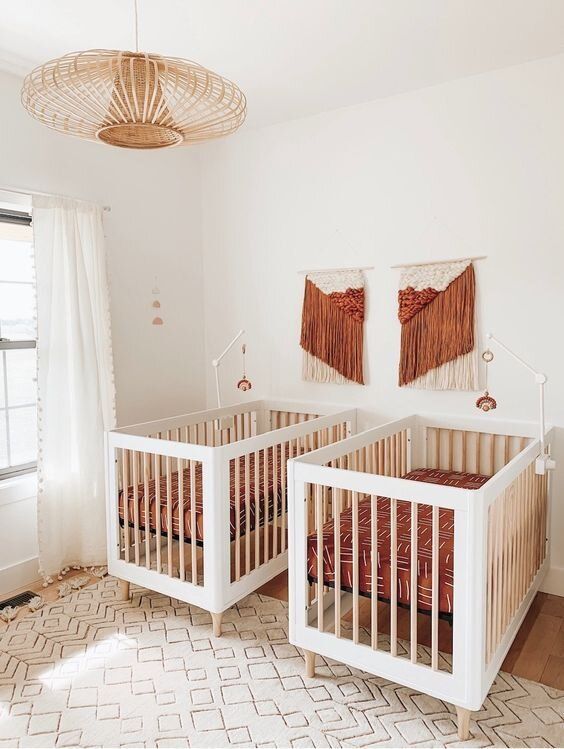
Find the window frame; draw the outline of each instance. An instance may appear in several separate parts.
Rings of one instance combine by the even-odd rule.
[[[37,339],[31,339],[13,340],[0,336],[0,355],[3,361],[3,378],[0,382],[0,386],[3,390],[5,403],[5,423],[0,425],[0,429],[6,429],[8,462],[10,461],[9,416],[9,411],[18,408],[31,407],[32,403],[21,404],[10,407],[8,399],[8,386],[7,351],[37,348]],[[32,215],[27,212],[7,210],[0,207],[0,224],[13,224],[32,227]],[[37,469],[37,460],[25,463],[0,468],[0,481],[13,478],[33,472]],[[0,286],[5,283],[14,284],[33,285],[33,281],[11,281],[0,278]]]

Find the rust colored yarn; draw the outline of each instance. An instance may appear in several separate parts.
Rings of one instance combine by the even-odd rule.
[[[325,294],[308,279],[306,279],[303,306],[300,344],[303,349],[333,368],[348,380],[364,385],[363,368],[363,330],[364,308],[364,290],[349,289],[343,293]],[[344,301],[345,296],[350,296],[350,300]]]
[[[345,312],[350,315],[359,322],[363,322],[364,318],[364,288],[350,288],[345,292],[333,292],[329,294],[330,299]]]
[[[473,266],[470,264],[467,269],[451,282],[448,287],[406,322],[402,324],[399,375],[400,386],[411,382],[431,370],[470,352],[474,349],[474,328],[475,278]]]
[[[398,316],[401,323],[404,324],[435,298],[439,292],[431,287],[418,291],[411,287],[400,290],[398,294],[399,308]]]

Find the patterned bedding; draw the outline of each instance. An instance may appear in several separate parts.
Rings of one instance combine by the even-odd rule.
[[[428,505],[418,505],[418,551],[417,555],[418,575],[417,605],[419,610],[430,611],[432,601],[432,507]],[[444,614],[452,614],[453,588],[454,514],[452,510],[440,508],[439,513],[439,611]],[[397,500],[397,602],[406,605],[410,604],[411,552],[411,503]],[[391,563],[390,498],[378,497],[377,502],[378,546],[377,569],[378,573],[377,594],[379,599],[391,600]],[[359,525],[359,591],[361,595],[372,597],[371,564],[371,506],[370,497],[359,501],[358,519]],[[405,475],[405,479],[475,490],[480,488],[490,478],[483,475],[431,469],[417,469]],[[353,590],[352,507],[341,513],[340,524],[341,571],[341,588],[347,590]],[[323,525],[323,576],[325,585],[334,585],[334,521],[330,520]],[[308,575],[310,582],[317,582],[317,532],[308,535],[307,551],[308,555]]]
[[[273,449],[267,449],[267,487],[265,487],[264,450],[258,453],[259,505],[258,512],[258,524],[255,499],[256,483],[255,452],[249,455],[249,470],[250,488],[247,499],[245,495],[245,458],[239,458],[240,486],[239,490],[240,502],[240,534],[245,535],[247,524],[247,502],[249,507],[249,526],[250,530],[263,526],[266,512],[269,520],[273,520],[277,496],[277,515],[281,514],[287,498],[282,496],[281,473],[282,449],[276,446],[277,485],[275,492]],[[198,462],[195,467],[195,534],[196,542],[202,542],[204,538],[202,475],[202,464]],[[183,469],[184,523],[184,539],[190,542],[193,536],[191,510],[192,500],[190,468]],[[180,534],[179,472],[175,471],[171,475],[172,532],[177,539]],[[231,541],[236,538],[236,518],[237,508],[235,488],[235,460],[230,460],[230,529]],[[160,480],[160,511],[161,533],[166,535],[168,531],[167,490],[167,479],[164,475]],[[156,532],[157,507],[156,498],[156,482],[153,478],[148,483],[149,511],[149,529]],[[146,530],[144,482],[137,486],[137,501],[140,530]],[[134,487],[129,486],[127,492],[128,523],[132,528],[135,508]],[[119,492],[119,514],[120,524],[124,526],[124,491]]]

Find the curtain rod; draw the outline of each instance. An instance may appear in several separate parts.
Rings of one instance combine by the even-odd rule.
[[[297,274],[321,273],[325,273],[345,271],[354,271],[352,270],[364,271],[373,270],[375,266],[353,266],[355,267],[335,268],[330,268],[297,270]]]
[[[102,205],[95,202],[64,195],[46,192],[33,189],[26,189],[0,185],[0,192],[10,192],[28,197],[32,197],[34,194],[47,197],[52,197],[71,200],[77,200],[78,202],[93,203],[101,207],[103,211],[110,212],[112,207],[106,205]]]
[[[466,260],[474,261],[479,260],[485,259],[487,258],[486,254],[481,256],[466,256],[452,259],[438,260],[427,261],[423,262],[396,264],[389,267],[393,269],[411,267],[417,266],[434,265],[458,262]]]

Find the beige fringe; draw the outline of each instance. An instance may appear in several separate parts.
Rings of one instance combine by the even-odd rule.
[[[302,375],[304,380],[309,381],[325,383],[349,384],[353,381],[347,379],[336,370],[309,352],[303,351],[303,364]]]
[[[413,388],[435,390],[461,390],[474,391],[479,390],[479,359],[477,347],[471,352],[461,356],[454,360],[430,370],[423,375],[404,386]]]

